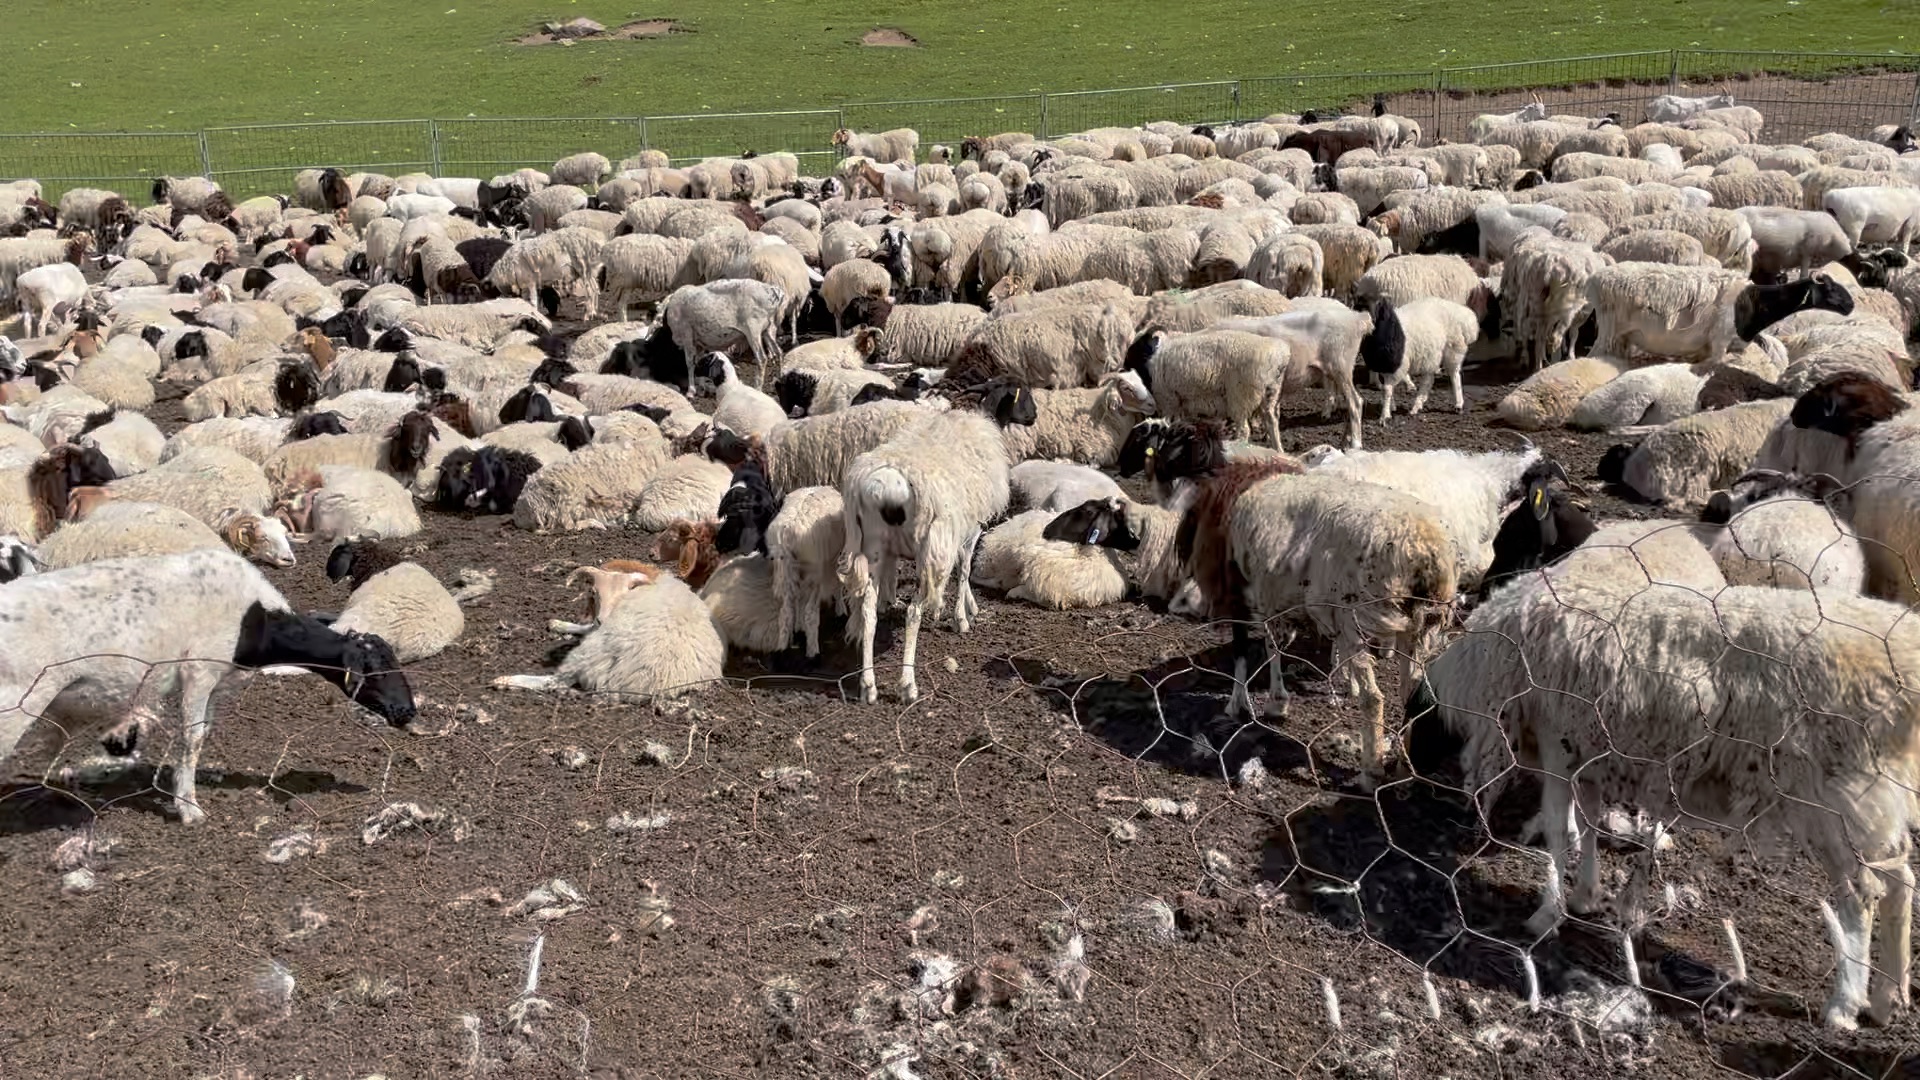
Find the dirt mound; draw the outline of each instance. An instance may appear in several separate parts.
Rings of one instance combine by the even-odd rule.
[[[861,35],[861,44],[865,46],[878,47],[917,48],[920,44],[916,38],[901,29],[889,27],[877,27]]]
[[[644,19],[632,21],[611,30],[590,19],[578,18],[565,23],[554,22],[543,24],[532,32],[515,39],[515,44],[526,45],[560,44],[569,45],[578,40],[631,40],[663,37],[669,34],[688,32],[669,19]]]

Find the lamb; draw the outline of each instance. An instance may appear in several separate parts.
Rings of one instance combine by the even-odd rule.
[[[629,701],[684,691],[722,678],[726,649],[708,607],[685,583],[654,566],[613,572],[584,567],[607,580],[600,590],[618,603],[600,602],[596,625],[565,658],[553,676],[516,675],[497,678],[492,685],[500,689],[547,690],[570,688]]]
[[[1363,767],[1369,782],[1381,776],[1385,751],[1384,701],[1375,678],[1372,647],[1391,645],[1399,663],[1401,684],[1407,686],[1439,613],[1452,603],[1457,584],[1454,544],[1428,504],[1400,492],[1342,478],[1290,475],[1299,465],[1284,461],[1233,465],[1203,483],[1181,523],[1177,540],[1181,560],[1192,569],[1208,616],[1234,619],[1235,690],[1227,705],[1230,720],[1248,703],[1246,685],[1252,653],[1246,619],[1306,623],[1332,642],[1332,670],[1345,669],[1348,689],[1358,695],[1363,717]],[[1269,715],[1284,715],[1288,699],[1278,662],[1270,662]]]
[[[564,184],[585,188],[596,187],[612,170],[611,164],[605,156],[591,152],[572,154],[557,161],[549,174],[553,184]]]
[[[223,549],[226,545],[214,530],[185,512],[162,505],[109,498],[97,507],[71,518],[40,541],[37,552],[39,564],[46,569],[59,569],[107,559],[170,554],[199,549]]]
[[[1127,576],[1114,552],[1137,550],[1140,538],[1129,527],[1124,499],[1116,497],[1086,502],[1062,513],[1043,508],[1019,514],[988,531],[981,540],[978,560],[972,569],[972,583],[1004,592],[1009,600],[1023,600],[1051,610],[1096,607],[1120,601],[1127,592]]]
[[[1422,500],[1445,529],[1456,557],[1456,580],[1464,589],[1477,585],[1496,556],[1495,544],[1505,509],[1523,497],[1531,485],[1544,476],[1565,479],[1564,469],[1530,446],[1521,453],[1499,452],[1470,454],[1455,450],[1415,452],[1342,452],[1328,448],[1313,450],[1301,457],[1311,475],[1379,485]]]
[[[1567,420],[1567,426],[1576,430],[1618,430],[1626,428],[1662,425],[1696,412],[1699,395],[1706,381],[1707,375],[1686,364],[1659,364],[1627,371],[1588,394]]]
[[[438,655],[460,637],[465,628],[464,615],[454,597],[429,572],[412,562],[402,562],[377,574],[355,588],[344,608],[330,625],[337,633],[377,636],[391,645],[396,662],[406,664]]]
[[[615,237],[604,244],[599,253],[601,263],[596,283],[602,306],[611,305],[619,314],[621,322],[627,322],[629,310],[635,303],[657,305],[683,284],[690,284],[685,269],[694,240],[641,234]]]
[[[1365,361],[1383,387],[1381,419],[1384,424],[1391,417],[1395,387],[1402,384],[1415,389],[1408,415],[1416,415],[1423,409],[1436,377],[1444,373],[1450,380],[1455,412],[1466,411],[1460,372],[1467,352],[1480,335],[1480,319],[1471,309],[1447,299],[1425,298],[1401,305],[1393,313],[1404,336],[1404,347],[1396,359],[1389,350],[1363,350]]]
[[[858,598],[861,623],[861,699],[871,705],[877,698],[873,654],[878,595],[874,571],[891,595],[896,559],[913,556],[919,565],[919,586],[906,615],[900,690],[908,704],[918,699],[916,664],[920,622],[930,601],[936,622],[942,613],[948,577],[961,572],[955,604],[956,628],[966,634],[978,606],[966,577],[984,525],[1005,511],[1010,497],[1008,464],[1001,434],[992,421],[974,412],[935,413],[853,460],[841,485],[847,538],[841,561],[841,578],[849,598]]]
[[[1009,426],[1003,431],[1009,460],[1017,462],[1035,458],[1059,458],[1097,466],[1110,466],[1118,460],[1120,447],[1139,418],[1156,414],[1159,406],[1139,373],[1129,371],[1106,376],[1095,389],[1031,391],[1036,415],[1033,424]]]
[[[1738,478],[1730,490],[1715,492],[1699,517],[1703,525],[1718,526],[1705,542],[1729,584],[1836,591],[1848,595],[1864,595],[1866,582],[1866,556],[1857,536],[1828,502],[1837,490],[1830,477],[1803,478],[1757,469]]]
[[[14,281],[16,298],[24,315],[24,328],[27,335],[52,333],[62,319],[79,308],[88,295],[86,281],[79,267],[70,262],[63,261],[35,267],[19,274]]]
[[[601,247],[607,242],[604,235],[590,228],[560,228],[517,242],[496,262],[486,281],[506,295],[520,295],[531,305],[537,303],[540,286],[551,286],[565,294],[577,287],[584,292],[586,311],[593,312],[598,310],[598,271]]]
[[[714,353],[699,362],[693,376],[712,385],[715,398],[715,406],[711,415],[712,424],[742,436],[765,436],[787,416],[779,403],[762,392],[740,382],[731,362],[724,354]]]
[[[225,550],[197,550],[173,555],[108,560],[19,579],[0,591],[0,620],[18,628],[22,644],[0,659],[0,700],[12,703],[0,716],[0,753],[11,753],[33,720],[61,713],[55,700],[76,683],[87,683],[89,705],[126,706],[147,697],[159,705],[169,684],[179,689],[179,749],[173,765],[173,798],[183,824],[205,818],[194,787],[199,751],[207,730],[209,697],[230,666],[252,668],[288,663],[315,671],[397,727],[406,727],[416,714],[411,690],[384,640],[340,634],[290,611],[284,598],[245,560]],[[152,678],[158,664],[164,678]]]
[[[1680,507],[1701,506],[1714,490],[1725,488],[1754,465],[1771,432],[1794,406],[1790,398],[1750,402],[1681,418],[1650,433],[1636,446],[1622,444],[1610,449],[1599,465],[1600,480],[1621,484],[1646,501]]]
[[[1920,777],[1911,749],[1914,719],[1903,699],[1920,644],[1905,606],[1825,593],[1751,587],[1649,586],[1643,572],[1601,577],[1575,557],[1545,572],[1548,587],[1502,589],[1469,621],[1470,634],[1436,660],[1429,671],[1430,693],[1447,725],[1468,732],[1468,755],[1483,776],[1511,767],[1515,745],[1546,780],[1540,810],[1549,827],[1550,879],[1529,930],[1542,934],[1558,920],[1573,814],[1595,821],[1607,801],[1627,801],[1663,818],[1727,830],[1749,842],[1791,836],[1814,854],[1829,876],[1828,921],[1838,971],[1823,1016],[1828,1027],[1851,1031],[1862,1009],[1883,1024],[1907,998],[1913,872],[1909,864],[1913,785]],[[1595,829],[1582,836],[1582,873],[1568,906],[1591,911],[1602,899]],[[1874,973],[1867,967],[1876,908],[1884,926]],[[1782,740],[1807,747],[1783,766]],[[1516,664],[1513,642],[1524,642],[1524,661]],[[1629,926],[1639,923],[1638,902],[1629,907]],[[1593,703],[1591,708],[1567,710],[1567,700]]]
[[[1156,327],[1141,336],[1127,352],[1127,372],[1136,376],[1169,417],[1218,418],[1231,424],[1238,438],[1249,438],[1251,418],[1257,413],[1263,417],[1275,449],[1280,449],[1278,401],[1294,366],[1291,343],[1281,338],[1236,330],[1223,330],[1170,335]],[[1357,415],[1357,397],[1348,403]]]
[[[1499,417],[1510,426],[1522,431],[1536,431],[1563,425],[1586,397],[1596,389],[1618,377],[1627,367],[1623,360],[1597,355],[1592,355],[1562,361],[1538,370],[1507,394],[1495,407]]]

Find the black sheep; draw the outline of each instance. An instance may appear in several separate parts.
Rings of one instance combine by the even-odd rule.
[[[734,473],[734,480],[722,497],[718,513],[722,522],[715,536],[715,548],[722,554],[766,553],[765,531],[779,511],[781,505],[765,475],[757,463],[749,461],[742,464]]]
[[[300,441],[320,435],[345,435],[350,433],[340,413],[332,411],[302,413],[294,419],[286,437],[287,442]]]
[[[406,560],[397,546],[385,543],[376,538],[351,537],[338,542],[329,553],[326,564],[326,575],[330,581],[335,582],[350,578],[351,589],[359,589],[368,579]]]
[[[1848,316],[1854,309],[1853,298],[1845,287],[1824,274],[1815,274],[1806,279],[1782,285],[1752,284],[1743,289],[1735,302],[1736,334],[1742,341],[1752,341],[1759,333],[1779,320],[1802,310],[1824,309]]]
[[[502,425],[523,422],[552,422],[558,418],[549,398],[538,386],[529,384],[508,398],[497,414]]]
[[[276,374],[274,388],[276,404],[282,413],[291,414],[305,408],[321,398],[321,389],[319,377],[310,364],[303,361],[281,364]]]
[[[600,374],[614,374],[641,379],[647,379],[673,387],[684,394],[689,392],[691,382],[689,369],[684,352],[674,340],[670,328],[663,324],[647,339],[621,341],[614,345],[600,370]]]
[[[489,514],[504,514],[512,511],[529,477],[542,468],[539,460],[524,452],[483,445],[478,450],[462,447],[451,452],[441,461],[434,502],[439,509],[450,511],[471,511]]]
[[[1494,557],[1481,581],[1478,596],[1482,600],[1500,584],[1520,574],[1552,564],[1585,542],[1597,528],[1589,515],[1551,485],[1553,480],[1570,483],[1563,468],[1557,462],[1541,461],[1531,465],[1522,478],[1523,492],[1521,503],[1503,521],[1493,542]]]

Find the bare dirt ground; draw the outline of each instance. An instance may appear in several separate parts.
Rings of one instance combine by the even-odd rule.
[[[855,652],[837,641],[825,658],[736,658],[727,684],[649,706],[488,690],[494,676],[549,668],[549,618],[581,618],[584,598],[561,584],[574,564],[647,553],[651,538],[631,532],[531,536],[501,518],[433,516],[415,558],[444,579],[465,566],[497,570],[497,590],[471,607],[458,644],[410,671],[422,708],[418,735],[375,726],[312,678],[234,677],[218,697],[199,784],[208,820],[189,829],[168,818],[152,766],[84,772],[92,744],[37,731],[14,757],[0,800],[0,932],[10,944],[0,980],[0,1074],[10,1077],[723,1076],[917,1077],[1644,1076],[1914,1076],[1916,1025],[1836,1036],[1811,1021],[1831,973],[1816,903],[1825,885],[1804,859],[1731,857],[1690,835],[1661,864],[1679,902],[1652,933],[1658,945],[1725,966],[1719,920],[1734,918],[1765,1000],[1731,1023],[1665,1002],[1648,1038],[1573,1023],[1570,1010],[1611,1027],[1604,1003],[1625,976],[1616,934],[1596,922],[1536,943],[1524,931],[1542,864],[1512,847],[1525,799],[1504,803],[1489,836],[1463,802],[1410,779],[1368,796],[1357,789],[1354,711],[1328,697],[1324,651],[1289,658],[1296,704],[1286,721],[1227,728],[1224,633],[1132,604],[1056,615],[986,597],[975,633],[926,632],[919,704],[903,707],[890,695],[898,616],[883,620],[880,705],[850,703]],[[1368,394],[1370,446],[1510,448],[1491,411],[1517,371],[1470,370],[1469,413],[1432,412],[1379,429]],[[323,552],[304,550],[297,568],[267,572],[299,608],[337,611],[348,590],[325,581]],[[1588,483],[1607,438],[1548,433],[1539,442]],[[1341,438],[1305,395],[1287,410],[1288,447]],[[1546,1007],[1527,1012],[1526,951]],[[76,866],[95,874],[91,892],[62,890]],[[1596,492],[1597,512],[1649,513]],[[171,400],[154,410],[170,429],[179,423]]]
[[[919,40],[901,29],[889,27],[877,27],[862,35],[860,42],[863,46],[913,48],[919,45]]]
[[[669,34],[690,32],[670,19],[649,18],[632,21],[611,29],[594,29],[568,24],[555,34],[544,27],[516,38],[515,43],[521,45],[571,44],[578,40],[634,40],[661,37]]]

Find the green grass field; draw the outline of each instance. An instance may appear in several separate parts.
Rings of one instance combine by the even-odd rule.
[[[11,0],[0,50],[0,128],[10,131],[182,131],[226,124],[424,117],[599,116],[806,108],[843,102],[1073,90],[1280,74],[1390,71],[1665,48],[1920,52],[1920,3],[1904,0],[1302,0],[1287,4],[1124,0],[1040,0],[1036,3],[826,2],[819,0],[669,0],[638,10],[630,0],[165,0]],[[541,20],[585,15],[612,26],[640,17],[674,18],[687,31],[662,38],[529,47],[510,43]],[[902,28],[922,43],[915,49],[862,47],[859,35],[880,25]]]
[[[433,118],[442,122],[209,132],[203,158],[236,194],[287,190],[294,167],[328,163],[397,173],[440,163],[444,174],[483,175],[592,148],[618,159],[642,145],[639,124],[592,121],[517,123],[489,118],[646,116],[645,142],[681,157],[810,146],[823,156],[838,121],[864,130],[912,124],[929,143],[980,131],[1041,130],[1040,93],[1287,75],[1243,85],[1238,103],[1221,86],[1129,95],[1048,98],[1045,129],[1055,132],[1152,119],[1216,120],[1352,102],[1373,91],[1432,86],[1430,74],[1344,83],[1337,76],[1666,49],[1795,50],[1859,54],[1920,53],[1920,0],[1299,0],[1287,6],[1210,1],[1044,0],[1033,4],[791,0],[663,0],[663,7],[632,9],[633,0],[169,0],[12,0],[0,49],[0,133],[63,133],[53,138],[0,134],[0,175],[48,178],[51,193],[81,182],[136,189],[141,176],[202,171],[201,130],[226,126]],[[1490,88],[1612,77],[1652,83],[1667,76],[1663,56],[1630,66],[1539,66],[1463,76],[1459,85]],[[639,19],[673,19],[680,31],[661,37],[528,46],[513,42],[543,22],[584,16],[614,27]],[[953,97],[993,99],[782,116],[715,119],[716,114]],[[915,48],[864,47],[859,38],[874,27],[897,27],[919,40]],[[1796,64],[1797,71],[1860,66],[1858,57]],[[1748,70],[1748,60],[1713,62],[1715,72]]]

